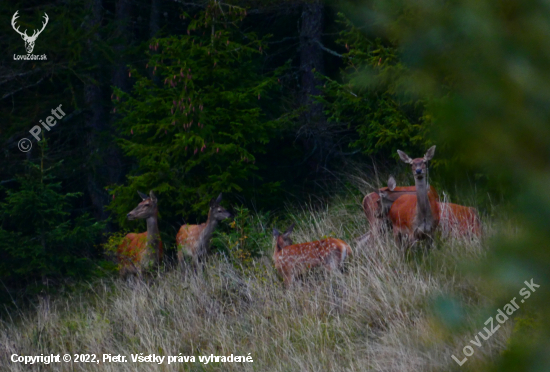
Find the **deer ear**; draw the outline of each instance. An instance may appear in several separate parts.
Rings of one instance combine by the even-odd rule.
[[[394,178],[392,177],[394,176],[390,176],[389,180],[388,181],[388,188],[391,192],[392,191],[394,190],[396,186],[396,182]]]
[[[157,198],[155,194],[154,194],[152,190],[150,190],[150,192],[149,196],[152,201],[156,203],[157,202]]]
[[[284,234],[285,237],[287,237],[292,233],[295,223],[293,222],[287,229]]]
[[[215,201],[216,205],[217,204],[221,203],[222,199],[222,194],[221,192]]]
[[[273,235],[274,237],[278,237],[280,234],[280,233],[275,227],[273,230]]]
[[[400,150],[397,150],[397,152],[401,160],[406,163],[411,164],[412,164],[412,160],[407,154]]]
[[[215,207],[217,203],[216,200],[218,200],[213,198],[211,199],[210,200],[210,208],[214,208]]]
[[[290,234],[292,231],[293,229],[294,231],[294,222],[292,222],[292,223],[285,232],[286,234]]]
[[[150,197],[145,194],[139,191],[137,191],[138,195],[143,199],[141,200],[145,200],[149,198]]]
[[[427,151],[424,157],[424,160],[425,162],[431,160],[433,157],[435,153],[435,149],[436,147],[435,145],[431,147],[427,150]]]

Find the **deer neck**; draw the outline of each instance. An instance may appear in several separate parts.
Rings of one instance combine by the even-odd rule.
[[[283,248],[281,246],[279,242],[279,238],[277,237],[275,240],[275,244],[274,248],[273,257],[275,259],[279,253],[280,252],[281,252]]]
[[[160,235],[158,225],[158,211],[154,215],[146,219],[147,229],[147,248],[151,250],[157,250],[159,246],[160,242]]]
[[[430,223],[433,218],[430,204],[428,196],[428,188],[426,180],[426,176],[421,179],[417,179],[415,176],[416,193],[417,197],[417,220],[420,222]]]
[[[216,229],[218,222],[216,219],[211,216],[210,212],[205,226],[199,237],[199,244],[201,248],[201,251],[206,252],[207,252],[209,247],[209,243],[215,229]]]

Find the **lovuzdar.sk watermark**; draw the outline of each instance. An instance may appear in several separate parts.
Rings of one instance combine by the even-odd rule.
[[[500,325],[505,323],[513,313],[519,309],[519,306],[516,301],[516,296],[510,302],[503,307],[503,309],[498,309],[495,317],[496,321],[491,317],[484,322],[490,328],[484,327],[484,332],[482,331],[475,335],[474,340],[470,340],[471,344],[479,348],[482,344],[482,340],[488,340],[500,327]],[[523,303],[530,297],[531,293],[536,291],[536,288],[540,288],[540,285],[534,283],[532,278],[530,282],[526,281],[524,282],[526,286],[519,291],[519,294],[523,297],[520,302]],[[462,360],[458,359],[453,353],[452,358],[460,367],[469,359],[467,358],[474,354],[473,346],[467,345],[462,350],[465,356]],[[500,324],[495,324],[497,321]]]
[[[17,10],[13,16],[11,22],[12,28],[21,36],[24,41],[27,54],[20,55],[14,54],[14,60],[47,60],[46,54],[36,55],[32,53],[34,49],[36,40],[45,28],[48,23],[49,19],[48,15],[44,12],[44,21],[40,30],[34,29],[33,34],[29,36],[26,29],[23,33],[19,30],[20,26],[16,26],[16,21],[19,16]]]
[[[49,131],[57,124],[57,120],[61,120],[67,114],[61,109],[62,105],[61,104],[56,108],[51,110],[52,116],[48,116],[45,120],[46,121],[40,120],[39,121],[43,128]],[[18,148],[23,152],[27,152],[31,150],[32,146],[32,142],[27,138],[22,138],[18,144]],[[40,135],[43,129],[38,125],[36,125],[30,129],[29,132],[37,141],[40,141],[41,139]]]

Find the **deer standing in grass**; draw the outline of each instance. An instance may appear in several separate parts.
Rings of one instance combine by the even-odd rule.
[[[163,254],[163,247],[158,228],[158,200],[151,190],[149,196],[138,191],[138,193],[142,199],[138,206],[127,215],[128,220],[145,219],[147,224],[147,231],[143,233],[131,233],[127,234],[117,249],[117,254],[119,262],[119,272],[122,277],[128,274],[133,274],[141,276],[142,270],[151,266],[156,265],[161,262]]]
[[[430,245],[435,231],[439,223],[440,214],[437,194],[428,189],[427,181],[428,171],[427,163],[433,158],[435,151],[435,146],[432,146],[426,153],[423,158],[412,159],[402,151],[397,150],[401,160],[406,163],[411,165],[413,174],[415,179],[416,195],[403,195],[397,198],[392,204],[388,214],[390,220],[393,228],[394,236],[397,238],[405,237],[409,244],[428,239]],[[381,198],[388,199],[388,191],[380,191]]]
[[[371,227],[371,234],[379,234],[383,232],[387,226],[391,226],[387,216],[394,201],[402,195],[416,195],[416,186],[407,186],[397,187],[395,179],[391,176],[388,181],[388,186],[379,189],[365,196],[362,202],[364,212]],[[434,187],[430,185],[430,191],[436,195],[438,200],[440,200]],[[384,198],[380,197],[383,192]]]
[[[472,235],[481,236],[481,226],[478,213],[475,208],[462,206],[454,203],[438,202],[439,209],[440,213],[439,218],[439,227],[445,236],[451,236],[458,237]],[[380,209],[379,213],[381,217],[387,219],[387,215],[390,210],[392,205],[400,196],[408,194],[414,194],[417,189],[413,186],[413,192],[409,191],[410,187],[396,187],[396,183],[392,176],[389,178],[387,188],[379,189],[384,193],[380,198],[379,205]],[[437,195],[437,191],[430,185],[430,192]]]
[[[285,287],[289,287],[296,276],[314,267],[324,266],[329,272],[342,266],[343,262],[347,256],[352,254],[352,251],[348,244],[339,239],[331,238],[317,241],[298,244],[294,244],[290,238],[294,225],[293,223],[282,235],[277,229],[273,229],[273,234],[276,240],[273,258],[276,270],[283,278]]]
[[[222,198],[221,192],[217,199],[211,199],[207,222],[199,225],[182,225],[176,237],[178,249],[178,261],[181,266],[184,261],[184,254],[191,256],[196,268],[209,251],[210,241],[213,233],[219,222],[232,216],[225,208],[220,205]]]

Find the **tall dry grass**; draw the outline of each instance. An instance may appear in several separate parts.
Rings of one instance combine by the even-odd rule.
[[[373,238],[364,244],[353,243],[353,239],[365,233],[368,229],[358,198],[337,198],[324,210],[289,210],[296,225],[293,235],[295,243],[315,240],[327,234],[349,241],[354,253],[342,273],[326,274],[319,270],[285,291],[271,263],[272,245],[264,241],[265,256],[248,268],[240,269],[222,259],[212,257],[204,274],[195,275],[192,271],[169,268],[144,281],[112,279],[96,282],[80,293],[41,301],[34,310],[13,314],[15,319],[2,321],[0,333],[0,371],[307,371],[426,371],[477,370],[504,348],[511,329],[511,322],[476,349],[473,357],[460,369],[450,355],[462,356],[461,350],[482,327],[487,316],[481,310],[488,302],[477,279],[459,271],[464,262],[476,261],[485,254],[483,240],[438,240],[430,253],[415,252],[407,254],[395,244],[390,234]],[[86,364],[67,363],[29,366],[12,363],[9,357],[13,354],[28,355],[68,353],[119,354],[127,356],[128,363]],[[190,363],[163,365],[131,362],[130,353],[170,355],[251,355],[254,363]],[[467,304],[462,314],[462,325],[455,327],[446,323],[448,316],[438,312],[438,301],[445,303],[445,298],[454,298]],[[485,220],[483,229],[489,236],[493,233],[494,226]]]

